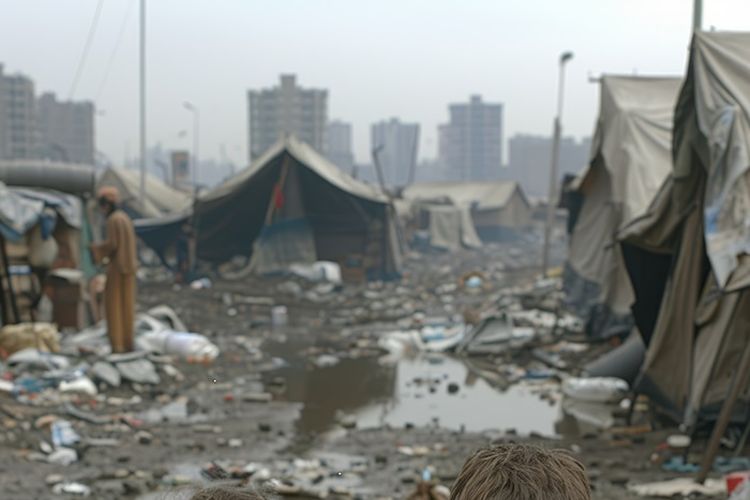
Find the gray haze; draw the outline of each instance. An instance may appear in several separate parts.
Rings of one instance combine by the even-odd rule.
[[[591,134],[597,106],[597,88],[587,80],[602,73],[683,74],[690,35],[692,0],[412,0],[382,0],[375,2],[347,0],[149,0],[148,5],[148,143],[190,149],[191,116],[181,105],[186,99],[196,104],[202,113],[201,157],[219,158],[222,143],[229,158],[242,165],[246,158],[246,89],[275,85],[281,72],[295,72],[301,85],[330,89],[329,115],[353,123],[355,155],[360,162],[368,157],[369,124],[393,116],[422,124],[421,156],[429,158],[436,155],[436,126],[447,119],[447,103],[467,100],[471,93],[481,93],[486,101],[505,103],[505,139],[517,132],[550,134],[554,109],[558,54],[569,49],[577,55],[569,66],[564,124],[565,132],[579,137]],[[138,0],[105,0],[91,50],[73,98],[98,100],[97,146],[117,164],[128,154],[135,157],[138,145]],[[35,81],[37,93],[54,90],[61,98],[68,98],[97,2],[93,0],[0,0],[0,59],[7,73],[23,72]],[[750,3],[746,0],[705,0],[704,28],[750,30]],[[122,25],[122,43],[114,53]]]

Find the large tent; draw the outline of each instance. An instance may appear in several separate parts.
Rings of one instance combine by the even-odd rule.
[[[356,281],[394,277],[401,272],[401,256],[394,207],[387,196],[377,188],[356,180],[333,165],[308,146],[292,137],[287,137],[276,144],[252,165],[221,185],[199,197],[194,207],[194,221],[197,238],[198,259],[216,263],[225,262],[237,256],[251,256],[250,266],[255,272],[266,273],[285,270],[290,263],[308,263],[320,260],[333,261],[341,266],[344,279]]]
[[[617,230],[644,213],[672,167],[670,153],[673,112],[681,81],[677,78],[621,76],[608,75],[601,78],[600,93],[600,109],[588,167],[577,179],[574,188],[582,197],[583,201],[572,224],[564,281],[568,306],[586,321],[588,335],[595,337],[605,337],[628,332],[632,327],[630,307],[634,299],[616,237]]]
[[[635,320],[649,344],[637,390],[649,395],[665,413],[693,428],[703,417],[711,419],[729,392],[743,352],[750,341],[750,195],[750,33],[697,32],[693,38],[687,76],[675,108],[673,153],[674,169],[646,214],[620,233],[637,300],[634,309]],[[742,390],[736,410],[746,422],[748,415],[748,380],[739,380]],[[653,290],[661,291],[655,298]]]
[[[122,168],[108,168],[97,180],[97,188],[104,186],[115,186],[119,191],[123,208],[132,218],[154,218],[181,211],[189,207],[191,200],[190,195],[169,186],[151,174],[147,174],[145,178],[145,203],[140,203],[140,175],[139,171]]]
[[[526,227],[531,223],[532,207],[518,183],[510,181],[489,181],[485,182],[439,182],[414,184],[404,188],[403,197],[417,206],[429,207],[441,204],[454,206],[459,212],[459,216],[454,215],[449,219],[456,224],[469,222],[473,223],[473,229],[482,241],[493,241],[513,236],[516,231]],[[464,246],[474,246],[480,242],[473,237],[468,227],[461,233]],[[438,216],[449,213],[446,207],[442,209]],[[461,211],[468,214],[469,218],[460,216]],[[444,217],[436,217],[445,226]]]

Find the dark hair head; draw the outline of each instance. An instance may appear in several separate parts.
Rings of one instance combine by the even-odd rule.
[[[451,500],[590,500],[590,488],[585,469],[581,462],[563,450],[548,450],[535,446],[516,444],[507,444],[479,450],[467,460],[451,491]]]

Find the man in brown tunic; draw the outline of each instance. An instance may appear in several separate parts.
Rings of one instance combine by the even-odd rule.
[[[115,187],[104,187],[98,192],[98,208],[107,216],[105,241],[91,246],[95,261],[107,265],[104,301],[108,333],[112,349],[116,353],[133,351],[133,336],[135,316],[135,293],[137,262],[135,233],[132,222],[126,213],[118,209],[119,193]]]

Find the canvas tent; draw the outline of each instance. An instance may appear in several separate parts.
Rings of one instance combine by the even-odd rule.
[[[750,341],[750,194],[750,33],[697,32],[693,38],[687,76],[675,108],[672,173],[644,216],[634,221],[620,233],[636,296],[635,319],[649,345],[637,386],[638,391],[648,394],[666,414],[692,428],[704,418],[712,418],[726,397],[744,350]],[[747,422],[750,397],[748,380],[738,380],[742,388],[736,414]],[[655,312],[647,306],[649,301],[659,304]],[[652,289],[663,290],[659,297],[653,297]],[[668,271],[661,275],[665,260]]]
[[[151,174],[146,174],[145,185],[145,191],[146,199],[144,204],[140,204],[140,175],[139,171],[122,168],[108,168],[97,180],[97,189],[103,186],[112,186],[117,188],[120,193],[121,201],[124,210],[134,219],[145,218],[155,218],[170,214],[186,209],[191,203],[190,195],[169,186]]]
[[[630,307],[634,299],[621,254],[615,238],[617,230],[644,213],[671,168],[671,133],[674,108],[681,80],[674,78],[656,78],[608,75],[601,78],[600,93],[600,109],[588,167],[573,184],[573,189],[581,195],[583,201],[572,224],[564,281],[567,305],[585,320],[589,336],[605,337],[630,331],[632,324]]]
[[[394,277],[400,273],[401,257],[394,210],[387,196],[378,189],[356,180],[333,165],[308,146],[291,136],[278,142],[252,165],[221,185],[200,196],[194,207],[194,219],[198,259],[216,263],[225,262],[237,256],[251,256],[250,265],[255,272],[266,273],[286,270],[291,263],[308,263],[320,260],[337,262],[341,266],[344,279],[356,280]]]
[[[414,184],[404,188],[403,197],[416,205],[429,206],[439,204],[449,204],[468,214],[469,219],[453,216],[453,220],[470,222],[481,241],[475,239],[468,228],[463,233],[464,246],[471,246],[482,241],[494,241],[514,236],[514,232],[531,224],[532,208],[518,183],[509,181],[489,181],[485,182],[441,182]]]

